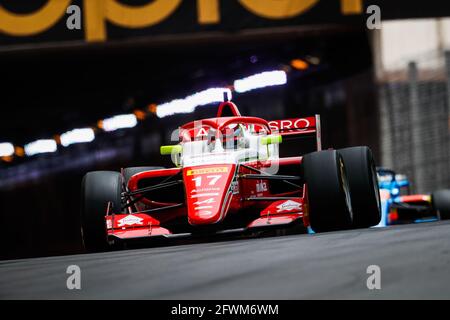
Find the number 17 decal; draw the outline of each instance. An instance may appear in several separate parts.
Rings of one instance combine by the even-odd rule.
[[[222,176],[223,175],[209,175],[205,177],[210,180],[208,184],[210,186],[214,186],[217,182]],[[192,181],[195,181],[195,187],[201,187],[202,183],[202,176],[200,176],[193,178]]]

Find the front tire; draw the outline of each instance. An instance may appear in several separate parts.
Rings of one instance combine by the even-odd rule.
[[[437,211],[438,215],[441,220],[445,220],[450,219],[450,190],[446,189],[448,190],[439,190],[433,193],[432,196],[432,204],[435,211]]]
[[[338,150],[343,157],[346,168],[349,181],[353,212],[353,228],[366,228],[377,225],[381,219],[381,204],[375,164],[371,150],[365,146],[353,147]]]
[[[81,224],[83,244],[86,250],[92,252],[103,251],[108,248],[107,233],[105,222],[105,218],[108,202],[112,203],[115,212],[121,212],[121,206],[122,178],[120,173],[111,171],[94,171],[86,174],[82,180],[81,197]]]
[[[323,232],[347,229],[352,225],[352,212],[350,194],[344,162],[340,154],[334,150],[328,150],[326,151],[320,151],[305,155],[303,158],[303,172],[308,190],[309,218],[311,228],[316,232]]]
[[[130,178],[134,175],[141,172],[157,170],[164,169],[164,167],[151,166],[145,167],[147,166],[142,166],[140,167],[132,167],[124,168],[123,173],[125,185],[127,185]]]

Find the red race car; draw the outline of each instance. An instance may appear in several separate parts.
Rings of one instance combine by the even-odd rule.
[[[180,143],[161,147],[161,154],[171,156],[175,166],[171,168],[151,167],[124,168],[121,172],[97,171],[87,173],[82,180],[81,216],[83,241],[87,250],[96,251],[107,249],[111,245],[138,239],[175,237],[180,235],[213,234],[229,231],[254,231],[295,226],[303,226],[317,232],[370,227],[380,223],[380,199],[374,160],[370,149],[364,146],[333,150],[321,150],[320,119],[318,115],[312,117],[272,121],[268,122],[260,118],[242,116],[234,103],[227,101],[220,104],[217,117],[191,122],[180,127],[176,133]],[[227,110],[233,116],[223,116]]]

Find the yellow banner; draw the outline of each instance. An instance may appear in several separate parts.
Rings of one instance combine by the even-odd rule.
[[[228,172],[228,167],[212,167],[210,168],[205,168],[188,170],[187,172],[187,176],[198,175],[202,174],[217,173],[224,173]]]
[[[123,4],[120,0],[85,0],[81,1],[67,0],[47,0],[45,4],[33,12],[19,14],[9,10],[0,3],[0,33],[13,37],[27,37],[41,34],[52,28],[58,28],[60,34],[71,32],[68,28],[55,27],[60,21],[69,19],[71,14],[68,10],[70,5],[80,5],[80,20],[86,41],[104,41],[108,39],[107,25],[111,24],[126,29],[133,29],[148,28],[160,24],[180,10],[182,3],[186,2],[191,6],[196,6],[197,20],[197,25],[218,25],[223,24],[227,31],[231,19],[234,27],[236,22],[229,17],[233,14],[230,9],[226,10],[227,16],[221,11],[230,1],[225,1],[215,0],[148,0],[146,4],[136,5]],[[234,0],[246,11],[260,18],[271,20],[293,19],[307,13],[321,4],[324,14],[333,16],[333,12],[329,13],[325,11],[332,7],[329,0]],[[364,0],[333,0],[339,1],[342,15],[363,14]],[[238,23],[239,28],[253,26],[251,17],[247,17]],[[176,14],[184,16],[183,21],[187,20],[187,14],[192,11],[186,10],[183,13],[179,12]],[[181,25],[177,22],[171,21],[170,30]],[[223,21],[224,17],[228,17],[228,22]],[[21,1],[7,0],[11,2],[19,2]],[[189,17],[190,22],[193,17]]]

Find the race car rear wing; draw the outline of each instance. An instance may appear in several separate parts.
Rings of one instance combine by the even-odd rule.
[[[321,138],[320,121],[320,115],[316,115],[311,117],[279,120],[270,121],[269,125],[272,131],[275,132],[283,136],[283,144],[286,142],[295,140],[295,144],[299,144],[299,140],[309,140],[309,147],[307,151],[309,152],[322,150]],[[309,139],[303,139],[305,138],[311,138]]]

